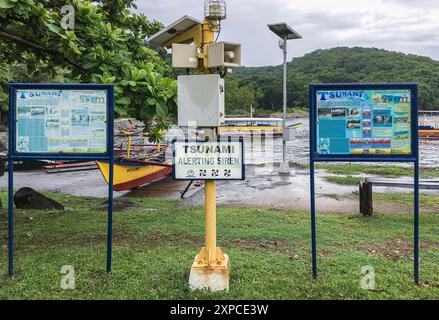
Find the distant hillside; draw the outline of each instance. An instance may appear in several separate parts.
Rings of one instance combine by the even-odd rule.
[[[427,57],[412,55],[372,48],[355,48],[340,47],[326,50],[318,50],[290,62],[288,66],[288,91],[289,107],[300,107],[306,108],[308,104],[308,92],[310,83],[351,82],[418,82],[420,89],[420,109],[439,110],[439,62]],[[265,109],[279,111],[282,105],[282,66],[272,67],[243,67],[234,71],[231,82],[236,81],[238,88],[255,88],[257,92],[254,97],[258,109]],[[242,108],[242,104],[236,103],[233,98],[229,98],[227,106],[229,110],[237,111]]]

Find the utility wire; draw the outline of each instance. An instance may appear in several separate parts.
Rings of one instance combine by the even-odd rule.
[[[221,33],[221,20],[219,20],[219,23],[218,30],[219,28],[217,36],[215,40],[215,44],[217,42]]]

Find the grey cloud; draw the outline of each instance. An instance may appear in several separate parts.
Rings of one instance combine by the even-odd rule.
[[[375,20],[375,24],[366,28],[365,24],[371,17],[367,16],[368,12],[352,9],[352,13],[335,6],[313,6],[313,0],[305,1],[277,0],[266,1],[258,0],[248,1],[240,0],[228,0],[228,18],[223,23],[223,29],[220,39],[224,41],[242,42],[243,50],[243,64],[249,66],[271,65],[280,64],[282,57],[281,51],[278,47],[276,36],[268,30],[267,23],[286,22],[302,35],[304,39],[289,41],[289,58],[300,56],[315,50],[341,46],[354,46],[377,47],[395,51],[425,55],[438,59],[439,52],[434,44],[439,41],[439,36],[437,32],[439,28],[439,21],[431,12],[438,7],[437,0],[433,1],[383,0],[373,7]],[[176,1],[172,0],[162,0],[158,1],[137,1],[140,10],[150,19],[155,19],[168,24],[187,14],[201,19],[203,15],[203,0]],[[325,4],[333,0],[326,0]],[[401,16],[401,12],[408,12]],[[348,0],[345,3],[353,3]]]

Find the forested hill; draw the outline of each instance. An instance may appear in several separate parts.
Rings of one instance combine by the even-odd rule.
[[[288,83],[289,107],[307,107],[309,84],[313,83],[350,82],[418,82],[420,90],[420,109],[434,109],[439,110],[439,62],[427,57],[412,55],[372,48],[355,48],[339,47],[326,50],[318,50],[296,59],[288,64]],[[276,111],[280,111],[282,104],[282,65],[272,67],[245,67],[234,70],[230,86],[232,91],[238,89],[252,94],[251,100],[255,101],[258,110],[266,109]],[[247,110],[247,107],[242,108],[242,104],[246,102],[231,96],[243,97],[237,92],[231,92],[228,101],[228,110],[238,112],[240,108]],[[281,51],[278,57],[281,61]]]

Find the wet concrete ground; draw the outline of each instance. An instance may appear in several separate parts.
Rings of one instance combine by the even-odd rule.
[[[231,206],[308,211],[310,206],[309,189],[309,174],[307,170],[292,169],[292,176],[282,176],[277,173],[277,169],[270,166],[263,167],[255,166],[246,166],[246,181],[223,181],[217,183],[217,201],[219,206]],[[108,188],[98,169],[93,171],[71,172],[48,174],[40,171],[14,172],[14,189],[25,187],[31,187],[39,191],[50,191],[73,195],[106,198],[108,193]],[[316,178],[316,207],[318,212],[327,213],[339,212],[344,213],[357,213],[359,205],[357,195],[359,186],[346,186],[328,182],[324,179],[325,171],[317,171]],[[182,191],[186,188],[187,182],[173,181],[170,176],[159,181],[132,191],[122,192],[115,192],[114,196],[119,197],[179,199]],[[192,186],[185,199],[180,205],[202,205],[204,201],[203,187]],[[399,192],[411,192],[411,189],[400,189],[381,187],[374,187],[374,192],[378,193]],[[7,189],[7,176],[2,176],[0,180],[0,188]],[[422,190],[422,193],[439,194],[439,192]]]
[[[277,173],[277,168],[269,167],[249,167],[246,171],[246,181],[228,181],[218,182],[217,187],[217,204],[221,206],[232,206],[258,208],[266,208],[284,210],[310,211],[310,191],[309,174],[307,170],[292,170],[291,176],[282,176]],[[322,174],[316,174],[316,210],[325,213],[339,212],[354,213],[358,211],[358,200],[352,198],[354,193],[358,191],[358,186],[345,186],[327,182],[324,178]],[[198,192],[193,196],[183,201],[181,205],[201,205],[204,200],[204,192]]]
[[[86,171],[55,173],[48,174],[42,171],[14,172],[14,189],[16,190],[22,187],[30,187],[36,190],[41,191],[57,192],[63,194],[104,198],[108,197],[108,187],[99,170]],[[119,197],[124,196],[172,199],[179,199],[181,191],[185,189],[187,183],[174,181],[170,177],[132,191],[114,192],[114,197]],[[7,174],[0,178],[0,188],[6,189],[8,186]],[[199,188],[192,187],[187,195],[189,196]]]

